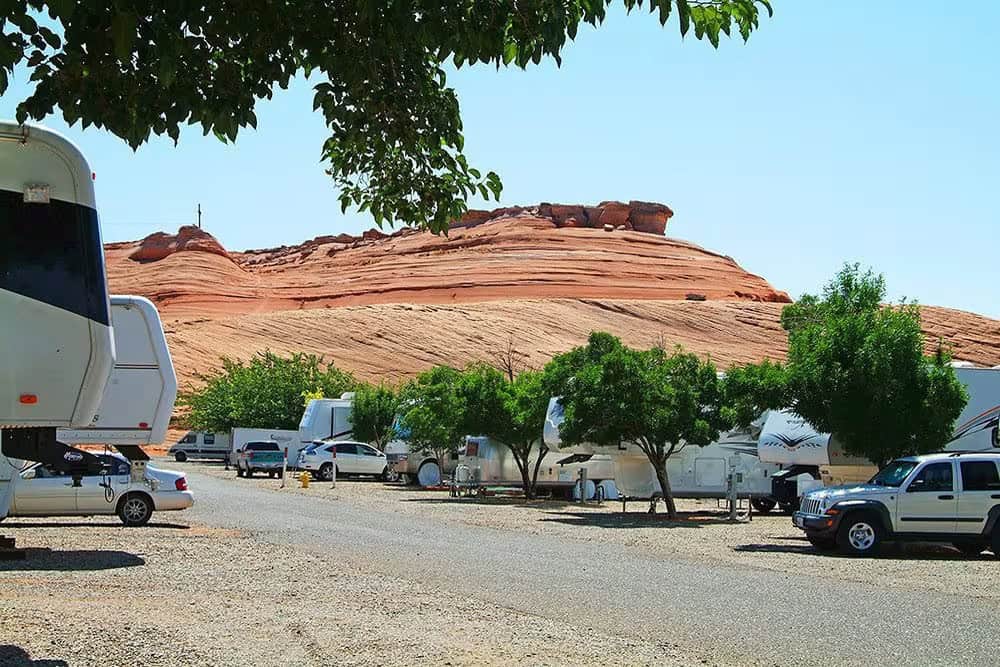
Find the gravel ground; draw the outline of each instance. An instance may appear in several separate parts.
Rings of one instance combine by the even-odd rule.
[[[372,567],[369,559],[348,550],[326,550],[276,542],[252,530],[210,528],[212,508],[202,504],[189,512],[156,515],[150,527],[125,530],[114,517],[87,519],[8,519],[0,528],[30,550],[26,562],[0,563],[0,665],[76,665],[343,664],[347,665],[406,664],[728,664],[754,661],[743,653],[719,652],[699,641],[653,641],[590,623],[580,625],[525,611],[529,606],[458,594],[430,578],[402,583],[388,569]],[[654,559],[649,564],[673,562],[771,571],[851,582],[852,590],[868,590],[873,604],[888,590],[956,592],[992,606],[1000,595],[993,558],[967,559],[944,547],[913,547],[875,559],[851,559],[816,555],[785,516],[755,517],[754,522],[734,525],[722,521],[713,503],[682,502],[689,521],[676,525],[636,510],[622,516],[619,503],[587,507],[552,501],[525,502],[513,498],[451,499],[446,492],[424,491],[367,481],[341,480],[335,489],[322,482],[302,490],[291,480],[281,496],[309,495],[325,505],[330,501],[425,522],[594,544],[603,543]],[[244,480],[216,465],[161,463],[162,466],[230,479],[234,489],[277,490],[278,481],[265,478]]]
[[[971,597],[1000,600],[1000,563],[988,552],[977,558],[968,558],[948,546],[937,544],[887,545],[878,558],[857,559],[817,553],[792,524],[789,515],[776,513],[767,516],[755,514],[750,523],[730,524],[715,501],[678,501],[678,505],[686,520],[677,524],[646,514],[646,503],[629,503],[623,516],[620,503],[610,502],[600,506],[551,501],[526,502],[516,498],[450,498],[448,493],[351,479],[340,481],[334,491],[328,483],[312,483],[309,489],[298,488],[298,481],[289,477],[285,491],[320,497],[329,497],[358,506],[391,506],[394,513],[413,515],[436,520],[590,542],[610,543],[635,548],[656,556],[702,563],[716,563],[867,584],[882,588],[950,593],[963,590]],[[170,464],[178,469],[185,465],[201,473],[221,477],[235,477],[235,473],[216,465],[198,463]],[[266,488],[277,488],[280,481],[257,478],[238,482]]]

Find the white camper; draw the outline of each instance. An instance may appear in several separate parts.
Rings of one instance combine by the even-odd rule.
[[[68,139],[43,128],[0,120],[0,328],[0,429],[7,429],[0,433],[0,518],[5,517],[23,458],[68,465],[55,439],[55,427],[82,427],[91,423],[99,407],[115,360],[102,246],[91,170],[81,152]]]
[[[189,431],[170,447],[168,455],[173,456],[177,462],[184,462],[190,459],[225,460],[231,451],[230,442],[230,434],[198,431]]]
[[[794,508],[803,492],[818,486],[829,486],[866,481],[877,472],[873,463],[862,457],[853,457],[845,453],[841,444],[828,434],[817,433],[807,422],[789,411],[772,412],[762,430],[759,446],[760,460],[781,465],[785,468],[773,476],[773,495],[786,508]],[[1000,433],[997,428],[1000,415],[1000,370],[970,367],[966,362],[956,362],[955,367],[956,375],[966,388],[970,399],[955,424],[953,436],[944,449],[952,451],[983,451],[1000,447]]]
[[[762,463],[757,454],[757,439],[764,420],[764,415],[747,429],[724,433],[718,441],[704,447],[684,446],[668,459],[667,472],[674,498],[728,498],[730,476],[736,478],[738,497],[749,498],[758,511],[768,511],[776,505],[771,496],[771,475],[781,469],[777,465]],[[618,493],[624,498],[649,499],[659,496],[662,492],[653,468],[646,457],[636,445],[627,442],[615,447],[603,447],[591,444],[563,447],[559,431],[563,418],[563,408],[557,396],[550,399],[543,436],[550,449],[570,453],[607,455],[614,463],[614,477]]]
[[[544,455],[538,471],[537,488],[570,498],[614,500],[619,498],[615,480],[615,464],[612,458],[605,455],[571,454],[561,451],[550,451]],[[467,479],[462,480],[463,485],[481,487],[489,486],[506,487],[521,487],[523,483],[520,470],[509,448],[487,437],[479,436],[465,438],[465,445],[459,450],[458,476],[466,475]],[[533,474],[538,452],[537,448],[533,448],[529,461],[529,475]],[[581,486],[580,481],[582,469],[586,471],[586,482]]]
[[[88,426],[74,429],[62,428],[57,431],[57,440],[72,445],[83,444],[145,445],[162,443],[165,438],[177,393],[177,380],[159,315],[155,306],[144,297],[112,295],[111,300],[111,318],[116,348],[116,358],[110,379],[106,386],[98,412]]]

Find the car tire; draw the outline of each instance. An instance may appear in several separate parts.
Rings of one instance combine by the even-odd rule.
[[[243,473],[242,468],[237,465],[236,470],[237,477],[243,477]]]
[[[959,542],[954,542],[953,545],[959,552],[968,557],[973,557],[981,555],[987,548],[986,544],[982,542],[968,541],[961,541]]]
[[[990,545],[990,549],[994,554],[996,558],[1000,559],[1000,525],[994,528],[991,536]]]
[[[151,517],[154,509],[152,499],[144,493],[129,493],[123,496],[119,504],[117,513],[124,526],[136,527],[145,525]]]
[[[755,498],[751,500],[751,505],[759,514],[768,514],[774,509],[778,502],[771,498]]]
[[[333,481],[333,465],[330,463],[325,463],[320,466],[319,472],[319,478],[323,481]]]
[[[836,542],[839,549],[845,554],[857,556],[868,556],[877,554],[883,540],[884,531],[880,518],[871,512],[856,512],[846,516],[841,522],[837,535]]]
[[[386,466],[383,471],[381,475],[381,480],[384,482],[388,482],[390,483],[399,481],[400,475],[394,470]]]
[[[254,471],[251,467],[247,467],[243,475],[247,478],[252,478],[254,473]]]
[[[831,552],[837,550],[837,543],[835,538],[814,536],[807,536],[807,538],[810,543],[817,551],[824,552]]]
[[[175,461],[179,463],[183,463],[187,461],[188,457],[186,452],[180,451],[175,453]]]

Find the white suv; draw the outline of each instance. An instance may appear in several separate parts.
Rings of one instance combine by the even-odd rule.
[[[1000,558],[1000,527],[996,524],[1000,512],[1000,454],[994,451],[942,453],[902,458],[892,462],[866,484],[832,487],[803,494],[800,510],[793,515],[794,524],[804,531],[812,544],[822,550],[838,549],[849,554],[874,554],[884,541],[936,541],[949,542],[966,555],[978,555],[988,548]]]
[[[386,455],[382,452],[364,443],[349,441],[331,441],[317,440],[300,451],[297,463],[297,468],[309,471],[315,479],[331,480],[334,463],[338,477],[348,475],[372,475],[386,480],[389,474]],[[332,453],[336,448],[336,462]]]

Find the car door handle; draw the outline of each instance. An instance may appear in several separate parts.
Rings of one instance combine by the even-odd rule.
[[[940,500],[953,500],[955,496],[951,495],[941,495],[937,497]]]

